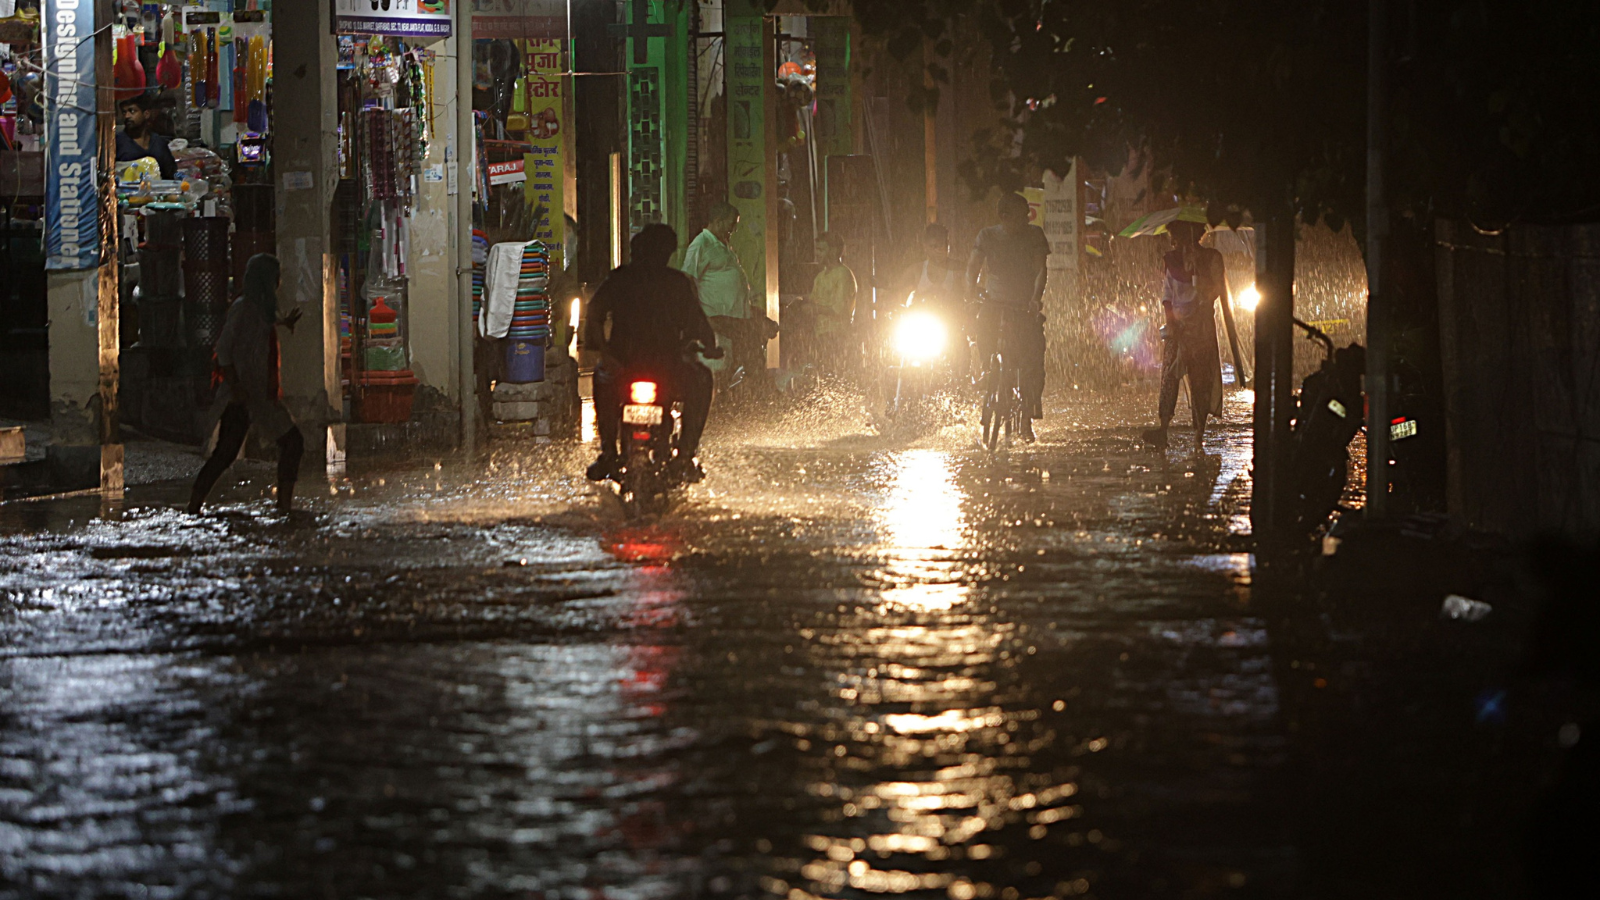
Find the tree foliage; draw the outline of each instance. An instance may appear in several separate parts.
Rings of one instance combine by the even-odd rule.
[[[989,51],[995,120],[978,127],[976,152],[963,173],[975,184],[1014,186],[1077,155],[1112,173],[1140,159],[1171,175],[1174,189],[1255,211],[1291,208],[1308,221],[1327,216],[1333,225],[1365,214],[1367,3],[1352,0],[853,0],[862,31],[908,59],[920,52],[936,87],[910,100],[933,103],[952,77],[952,53],[975,34]],[[1466,215],[1482,221],[1573,217],[1600,203],[1593,163],[1600,146],[1594,102],[1600,78],[1591,60],[1600,35],[1600,4],[1532,0],[1516,5],[1486,0],[1393,0],[1391,16],[1391,188],[1402,213]]]

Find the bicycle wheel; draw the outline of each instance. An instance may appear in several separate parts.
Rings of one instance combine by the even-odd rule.
[[[989,397],[990,406],[988,412],[988,417],[984,423],[982,440],[985,447],[991,451],[996,449],[1000,435],[1004,414],[998,407],[998,395],[991,393]]]
[[[982,423],[982,438],[984,446],[991,451],[995,450],[1007,417],[1005,384],[1007,375],[1002,359],[996,358],[991,360],[992,364],[988,371],[984,403],[984,413]]]
[[[1010,398],[1008,414],[1007,431],[1008,442],[1014,436],[1020,436],[1023,431],[1023,417],[1025,409],[1020,390],[1020,373],[1013,372],[1009,388]]]

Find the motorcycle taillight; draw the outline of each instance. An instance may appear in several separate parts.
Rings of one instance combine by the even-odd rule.
[[[630,398],[632,403],[642,405],[652,405],[656,403],[658,394],[656,382],[648,381],[636,381],[631,383],[630,390]]]

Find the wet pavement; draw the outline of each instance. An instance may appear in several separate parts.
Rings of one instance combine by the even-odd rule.
[[[1327,681],[1305,654],[1329,629],[1288,628],[1252,580],[1248,543],[1248,394],[1236,394],[1204,453],[1142,451],[1134,440],[1153,397],[1058,397],[1040,443],[991,457],[972,446],[973,426],[878,437],[845,397],[792,411],[783,428],[718,426],[707,441],[709,478],[662,520],[631,526],[579,476],[584,450],[563,445],[498,450],[481,471],[434,459],[304,486],[306,512],[285,520],[269,513],[267,464],[251,462],[203,519],[177,512],[185,484],[135,487],[119,505],[81,498],[0,506],[0,897],[944,897],[951,898],[1356,896],[1345,888],[1384,882],[1373,845],[1328,840],[1350,826],[1389,835],[1368,804],[1343,798],[1338,821],[1307,828],[1350,774],[1307,765],[1295,697],[1315,697]],[[1487,884],[1511,884],[1510,863],[1495,857]]]

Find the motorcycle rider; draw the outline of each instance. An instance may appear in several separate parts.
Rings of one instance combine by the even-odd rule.
[[[925,228],[921,239],[922,258],[911,265],[902,276],[902,289],[914,295],[920,303],[925,304],[940,314],[952,329],[952,359],[954,371],[964,379],[969,371],[967,342],[964,336],[967,331],[965,303],[966,287],[964,270],[950,254],[948,229],[940,223],[930,223]]]
[[[1025,410],[1020,437],[1027,442],[1035,439],[1031,420],[1042,418],[1045,346],[1042,299],[1047,279],[1048,239],[1040,227],[1029,224],[1029,204],[1021,194],[1003,193],[998,202],[1000,224],[980,230],[967,266],[968,289],[975,296],[982,295],[986,302],[979,312],[976,334],[981,359],[988,359],[989,348],[997,338],[1000,318],[997,306],[1010,308],[1008,343],[1019,364],[1019,381]]]
[[[588,479],[598,482],[617,474],[619,459],[618,441],[621,425],[621,392],[629,369],[643,368],[666,375],[683,407],[679,452],[672,464],[678,475],[696,480],[704,474],[694,459],[711,405],[713,382],[711,371],[686,355],[685,347],[696,340],[708,348],[714,346],[715,336],[690,277],[668,265],[679,244],[675,231],[665,224],[651,224],[632,237],[630,262],[613,271],[599,287],[589,306],[585,337],[587,346],[599,351],[601,360],[594,377],[594,401],[602,453],[586,472]]]
[[[958,309],[964,300],[964,288],[963,271],[950,255],[948,229],[940,223],[930,223],[925,227],[921,242],[924,257],[911,265],[903,280],[919,298],[936,302],[942,307]]]

